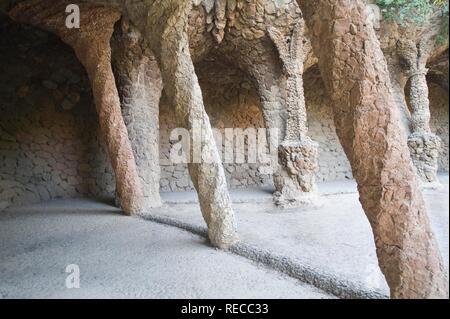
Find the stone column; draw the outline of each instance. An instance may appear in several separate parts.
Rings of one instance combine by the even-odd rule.
[[[40,27],[56,34],[66,43],[73,48],[78,58],[85,67],[91,82],[95,103],[98,112],[101,134],[105,140],[109,156],[115,173],[117,193],[122,207],[126,214],[133,214],[141,212],[143,203],[143,197],[132,149],[125,124],[121,113],[120,102],[111,65],[111,53],[110,42],[115,22],[119,20],[120,14],[113,9],[87,5],[80,6],[81,12],[81,29],[70,29],[66,27],[65,22],[66,18],[65,13],[66,3],[47,0],[41,1],[32,0],[21,3],[11,10],[10,15],[15,20]]]
[[[273,197],[275,204],[280,205],[282,203],[279,199],[283,189],[287,190],[286,181],[291,181],[290,175],[285,168],[280,162],[280,156],[279,152],[281,143],[284,141],[286,135],[287,119],[286,94],[286,78],[280,74],[279,66],[276,62],[270,63],[275,59],[269,59],[269,63],[263,65],[256,63],[248,66],[249,70],[248,72],[254,81],[261,103],[261,110],[264,120],[266,131],[266,139],[269,145],[270,160],[273,179],[275,190]],[[290,201],[285,200],[284,202],[288,202],[292,205],[295,201],[291,200],[296,198],[296,194],[292,194]],[[289,185],[294,187],[293,181]]]
[[[438,163],[441,146],[441,139],[431,131],[430,124],[430,114],[428,94],[428,85],[426,79],[427,70],[425,68],[409,74],[411,86],[409,98],[412,110],[411,124],[412,133],[408,138],[408,144],[413,162],[422,181],[431,183],[438,182],[437,171],[438,173]]]
[[[190,53],[188,31],[189,15],[193,4],[189,1],[165,0],[156,0],[148,16],[145,35],[157,57],[160,67],[164,85],[168,97],[175,108],[175,118],[180,126],[189,130],[193,133],[194,144],[199,143],[199,148],[191,148],[188,166],[193,183],[197,191],[202,213],[208,228],[209,239],[214,246],[225,249],[236,243],[237,239],[235,228],[234,214],[227,186],[225,174],[219,153],[214,138],[208,115],[206,114],[201,90]]]
[[[411,134],[410,121],[411,123],[411,116],[405,96],[405,88],[407,80],[399,66],[401,64],[397,59],[388,61],[388,68],[389,68],[391,84],[393,97],[400,114],[402,126],[408,136]]]
[[[303,64],[303,44],[304,36],[302,26],[297,24],[301,19],[301,14],[297,4],[293,1],[277,5],[273,1],[249,0],[247,1],[227,2],[226,10],[226,36],[219,47],[220,57],[248,74],[253,81],[260,97],[262,111],[268,133],[267,140],[271,141],[271,145],[277,145],[271,151],[274,185],[276,189],[274,196],[275,203],[283,208],[306,206],[316,203],[315,176],[317,166],[317,145],[308,137],[307,118],[303,88]],[[277,139],[272,133],[278,130]],[[218,29],[222,29],[222,23]]]
[[[309,30],[312,30],[312,43],[319,62],[321,74],[334,107],[334,113],[338,136],[350,161],[357,182],[362,205],[372,227],[380,266],[391,289],[391,298],[448,298],[448,278],[439,249],[431,228],[422,194],[419,188],[404,132],[401,128],[400,116],[392,94],[387,64],[382,52],[373,27],[367,20],[364,0],[297,0],[302,10]]]
[[[123,116],[127,127],[136,162],[144,197],[144,209],[158,207],[162,205],[159,191],[160,187],[159,138],[159,103],[162,91],[162,80],[157,63],[153,55],[146,46],[139,32],[122,20],[121,27],[117,29],[112,41],[113,53],[112,58],[121,99]]]
[[[274,169],[273,178],[275,188],[274,203],[283,208],[302,207],[316,204],[317,195],[316,191],[315,174],[317,167],[318,152],[316,143],[307,136],[307,125],[302,123],[302,120],[306,121],[305,117],[301,118],[305,111],[301,106],[304,108],[304,95],[296,95],[304,90],[299,78],[280,75],[278,70],[279,66],[277,63],[263,65],[255,63],[252,68],[258,69],[258,72],[249,71],[254,78],[261,103],[262,112],[267,130],[267,140],[273,145],[278,145],[277,149],[271,150],[276,152],[270,156],[276,160],[272,165]],[[279,132],[276,137],[271,134],[275,132]],[[270,61],[266,57],[265,61]]]
[[[282,63],[282,69],[286,79],[286,87],[287,95],[286,106],[287,110],[286,131],[284,139],[279,147],[279,159],[282,166],[281,177],[275,196],[275,200],[278,205],[284,207],[294,207],[314,204],[316,197],[316,186],[315,177],[318,167],[318,145],[308,135],[308,130],[307,115],[303,83],[303,68],[304,54],[303,50],[304,22],[300,21],[295,29],[289,42],[286,41],[286,37],[273,27],[269,27],[268,32],[269,36],[275,45]]]
[[[408,144],[413,162],[417,170],[417,174],[423,182],[428,183],[438,182],[438,176],[437,178],[439,154],[441,147],[441,139],[431,131],[430,124],[429,91],[426,76],[428,72],[426,65],[429,54],[430,46],[428,41],[424,39],[417,45],[410,40],[404,40],[399,42],[397,49],[398,54],[404,63],[405,73],[410,82],[409,101],[412,109],[411,120],[411,133],[408,138]]]

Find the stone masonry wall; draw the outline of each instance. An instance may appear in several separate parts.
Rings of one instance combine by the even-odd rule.
[[[99,138],[97,117],[87,76],[72,51],[53,36],[35,29],[8,23],[0,22],[0,83],[0,210],[10,203],[15,204],[44,201],[53,198],[89,196],[102,197],[113,197],[115,189],[115,184],[109,161]]]
[[[441,147],[438,160],[438,173],[449,173],[449,92],[433,82],[428,82],[429,91],[430,109],[431,116],[430,123],[431,131],[441,139]],[[407,96],[406,100],[409,111],[411,111],[411,106],[409,98]],[[408,83],[405,89],[408,93],[410,88]]]
[[[441,138],[442,142],[442,147],[439,158],[439,172],[449,172],[449,96],[448,91],[443,90],[440,86],[432,83],[430,86],[430,101],[431,121],[430,123],[432,131]]]
[[[259,104],[259,99],[251,83],[237,70],[230,69],[215,63],[207,63],[197,66],[199,80],[202,88],[206,110],[210,118],[212,127],[218,129],[224,134],[224,128],[265,128]],[[186,165],[178,164],[174,165],[169,162],[170,143],[169,138],[170,133],[176,126],[172,108],[168,105],[164,96],[160,108],[160,123],[161,133],[160,142],[162,175],[161,180],[161,191],[169,191],[190,190],[194,187],[189,179]],[[228,185],[234,188],[268,185],[272,183],[271,176],[260,174],[258,164],[224,164]]]
[[[211,120],[212,127],[223,130],[225,128],[264,128],[265,126],[260,107],[260,102],[251,82],[237,70],[230,69],[217,63],[210,62],[197,66],[200,83],[202,87],[206,108]],[[319,171],[317,175],[319,181],[329,181],[352,178],[350,166],[336,135],[334,126],[331,106],[327,103],[323,85],[317,68],[312,68],[305,76],[305,92],[308,111],[310,134],[313,140],[319,143]],[[170,143],[169,138],[170,132],[176,127],[172,110],[163,97],[160,108],[160,117],[161,137],[160,142],[162,171],[161,184],[161,191],[169,191],[192,190],[193,186],[188,177],[186,165],[178,164],[174,165],[169,162]],[[227,176],[228,184],[233,188],[238,188],[273,185],[271,176],[260,174],[258,164],[224,164]]]
[[[324,85],[317,67],[313,67],[306,72],[304,76],[305,94],[308,117],[309,133],[312,139],[319,144],[319,170],[317,174],[317,178],[318,182],[325,181],[332,181],[352,178],[351,168],[336,134],[333,116],[332,106],[327,98]]]

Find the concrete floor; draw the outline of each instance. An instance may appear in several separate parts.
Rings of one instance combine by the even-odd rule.
[[[7,298],[214,298],[332,298],[331,293],[341,296],[388,295],[387,286],[378,267],[370,228],[359,203],[353,181],[321,184],[322,206],[314,210],[278,210],[271,203],[267,191],[249,190],[232,192],[239,233],[243,244],[235,250],[235,255],[210,248],[203,238],[183,230],[140,219],[121,216],[119,210],[108,205],[89,200],[64,200],[11,209],[0,213],[0,297]],[[160,222],[200,231],[205,227],[193,193],[175,194],[162,194],[168,204],[163,208],[149,211],[148,215]],[[449,210],[448,175],[442,177],[443,185],[437,189],[424,190],[430,216],[447,268],[449,263]],[[65,267],[69,264],[79,264],[81,273],[81,289],[65,289]],[[236,255],[260,260],[271,268]],[[301,281],[314,283],[315,287]]]
[[[238,256],[213,249],[200,237],[181,230],[136,218],[121,216],[120,211],[107,205],[86,200],[58,201],[8,210],[0,214],[0,298],[334,298],[316,288]],[[67,289],[65,285],[67,274],[65,270],[68,264],[77,264],[80,269],[80,289]]]
[[[289,257],[290,264],[297,268],[298,278],[308,280],[324,290],[346,296],[363,295],[389,295],[388,286],[379,268],[371,229],[358,198],[356,183],[350,180],[318,184],[321,195],[321,206],[314,210],[304,210],[300,209],[282,210],[274,208],[267,191],[246,190],[232,191],[232,196],[236,213],[238,231],[243,242],[257,249],[261,255],[269,255],[274,259],[279,259],[279,263],[275,262],[271,265],[287,273],[294,272],[283,263]],[[433,229],[437,238],[447,271],[449,267],[449,179],[446,173],[440,176],[441,186],[424,189],[424,195]],[[172,203],[164,209],[150,212],[151,216],[159,215],[164,220],[168,219],[177,223],[199,227],[204,224],[196,204],[192,204],[191,198],[196,194],[181,194],[174,193],[162,195]],[[344,291],[337,286],[343,287]]]

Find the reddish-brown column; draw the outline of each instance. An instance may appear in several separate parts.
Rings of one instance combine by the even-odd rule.
[[[10,11],[10,16],[16,20],[45,29],[56,34],[66,43],[73,48],[77,56],[86,69],[91,82],[95,102],[98,114],[101,133],[105,140],[108,152],[115,174],[117,191],[121,205],[126,214],[138,213],[142,209],[143,198],[133,154],[126,127],[121,113],[120,102],[111,65],[111,55],[110,42],[115,22],[121,17],[117,11],[107,8],[88,5],[81,5],[81,18],[80,29],[68,29],[65,24],[66,19],[65,10],[67,4],[63,1],[56,2],[47,0],[43,1],[32,0],[21,3]]]
[[[297,0],[301,8],[312,35],[314,50],[319,59],[320,70],[333,104],[338,135],[352,166],[353,172],[358,184],[361,202],[373,229],[379,263],[390,287],[392,298],[421,298],[448,297],[448,280],[434,235],[430,226],[422,195],[419,189],[407,144],[406,134],[402,129],[399,113],[392,95],[387,65],[372,26],[366,17],[364,1],[359,0]]]

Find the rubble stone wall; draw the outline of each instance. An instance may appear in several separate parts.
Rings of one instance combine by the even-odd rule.
[[[446,91],[439,86],[432,83],[430,86],[430,104],[431,120],[430,125],[432,130],[442,141],[442,145],[439,156],[439,172],[443,173],[445,172],[449,173],[449,96],[448,91]]]
[[[259,98],[250,81],[243,76],[238,70],[229,69],[219,65],[209,64],[208,71],[211,75],[211,68],[217,68],[216,73],[221,72],[221,78],[202,76],[201,71],[199,76],[204,95],[205,103],[213,127],[221,130],[223,135],[223,128],[264,128],[264,122],[260,108]],[[331,106],[327,101],[322,81],[317,68],[312,68],[305,75],[305,91],[308,113],[310,134],[311,138],[319,144],[319,164],[320,168],[317,174],[318,181],[332,181],[352,178],[350,166],[336,135]],[[169,134],[176,126],[172,110],[163,97],[160,109],[160,117],[161,137],[160,142],[162,174],[161,179],[161,191],[177,191],[194,189],[189,179],[186,165],[172,164],[168,161],[170,149]],[[271,176],[259,173],[260,164],[224,164],[229,185],[233,188],[251,187],[272,185]],[[198,67],[199,71],[205,69],[204,65]]]
[[[115,183],[109,161],[100,138],[97,118],[89,83],[83,67],[79,63],[73,52],[55,37],[32,28],[5,24],[0,26],[0,102],[0,210],[11,203],[16,204],[42,201],[54,198],[90,196],[101,197],[111,197],[115,190]],[[10,36],[2,36],[1,32],[8,32]]]

